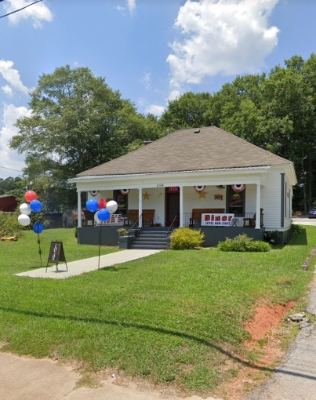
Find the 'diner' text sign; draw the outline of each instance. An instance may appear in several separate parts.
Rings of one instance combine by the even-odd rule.
[[[202,213],[201,218],[201,225],[204,226],[230,226],[234,217],[234,214],[222,213]]]

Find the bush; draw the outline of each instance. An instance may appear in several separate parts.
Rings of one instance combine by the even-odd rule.
[[[270,246],[268,243],[260,241],[255,241],[249,237],[245,234],[241,234],[232,239],[227,238],[225,242],[219,242],[218,249],[222,251],[233,252],[265,252],[270,251]]]
[[[197,247],[201,247],[204,241],[204,234],[199,230],[194,230],[187,227],[181,227],[172,232],[170,237],[171,239],[171,248],[176,250],[193,249]]]
[[[265,239],[266,241],[274,243],[277,243],[280,237],[279,236],[279,232],[276,230],[272,231],[268,231],[264,233]]]
[[[23,226],[19,224],[18,219],[18,213],[0,212],[0,236],[20,236],[23,234],[23,230],[24,230]]]
[[[305,228],[304,228],[300,225],[292,224],[291,227],[291,234],[294,235],[299,235],[304,233],[305,232]]]

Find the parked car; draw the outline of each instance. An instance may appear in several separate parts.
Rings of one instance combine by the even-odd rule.
[[[311,207],[308,213],[308,218],[316,218],[316,207],[312,207],[312,209]]]

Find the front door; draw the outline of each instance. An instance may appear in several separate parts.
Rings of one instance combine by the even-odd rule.
[[[179,227],[179,188],[177,187],[168,187],[170,188],[166,188],[166,217],[167,215],[166,222],[166,226],[170,226],[173,221],[173,226]]]

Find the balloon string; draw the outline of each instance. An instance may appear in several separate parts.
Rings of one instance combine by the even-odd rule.
[[[38,233],[38,237],[37,241],[39,248],[38,253],[39,251],[41,265],[42,268],[42,252],[41,247],[40,236]]]

